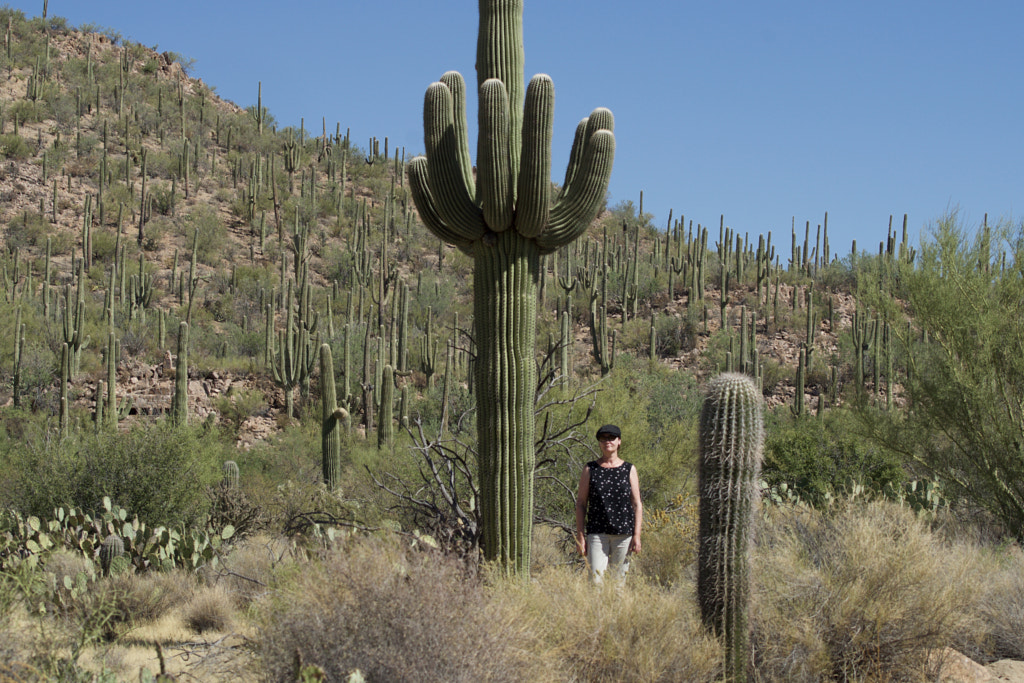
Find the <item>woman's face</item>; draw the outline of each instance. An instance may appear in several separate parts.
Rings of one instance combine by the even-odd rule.
[[[602,434],[599,438],[599,443],[600,449],[603,455],[614,455],[618,450],[621,443],[620,437],[612,437],[606,434]]]

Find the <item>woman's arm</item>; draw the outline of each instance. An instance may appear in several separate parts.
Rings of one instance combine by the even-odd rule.
[[[630,498],[635,517],[633,534],[630,546],[630,552],[639,553],[641,549],[641,533],[643,512],[643,508],[640,493],[637,470],[635,466],[630,468]]]
[[[575,510],[576,514],[576,537],[575,537],[577,549],[581,556],[586,556],[585,522],[589,492],[589,466],[585,466],[580,476]]]

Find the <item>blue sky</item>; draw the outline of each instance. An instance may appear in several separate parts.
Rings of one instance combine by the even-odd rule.
[[[860,248],[874,250],[885,237],[890,214],[898,226],[907,212],[912,236],[956,206],[967,227],[1001,219],[1019,222],[1024,196],[1024,52],[1020,47],[1024,3],[998,0],[969,3],[943,0],[724,2],[628,2],[604,0],[526,0],[524,27],[527,74],[550,73],[557,88],[553,176],[560,182],[576,123],[598,105],[610,108],[616,116],[617,155],[611,185],[612,203],[640,198],[657,225],[665,225],[669,213],[717,228],[720,214],[733,229],[755,235],[772,229],[775,242],[788,251],[790,225],[811,222],[812,235],[828,210],[831,249],[845,256],[855,238]],[[77,25],[92,23],[118,30],[124,37],[195,59],[193,74],[239,105],[255,104],[258,81],[263,83],[263,101],[282,126],[304,124],[313,131],[340,122],[362,147],[374,135],[414,153],[422,150],[422,98],[427,85],[449,69],[459,70],[472,83],[478,3],[467,0],[303,0],[299,2],[237,1],[49,0],[49,12]],[[6,3],[33,16],[42,12],[42,0]]]

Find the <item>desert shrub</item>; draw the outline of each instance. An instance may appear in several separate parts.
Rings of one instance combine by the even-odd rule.
[[[153,207],[156,212],[162,215],[168,216],[172,214],[175,208],[175,204],[178,199],[171,191],[171,187],[164,183],[154,185],[151,191],[151,195],[153,198]]]
[[[1024,540],[1024,461],[1021,457],[1024,361],[1016,343],[1024,334],[1024,283],[1014,269],[1000,267],[1000,253],[1011,263],[1024,261],[1024,223],[968,228],[954,212],[940,220],[922,240],[915,264],[900,269],[898,275],[907,308],[912,312],[916,334],[897,336],[898,345],[912,361],[912,370],[904,381],[903,392],[913,409],[905,411],[875,411],[866,406],[862,417],[873,439],[946,484],[951,494],[997,517],[1019,540]]]
[[[19,476],[8,493],[11,504],[27,513],[49,518],[55,508],[72,506],[85,511],[100,510],[102,498],[107,496],[151,526],[195,523],[205,512],[204,489],[219,477],[219,466],[224,459],[218,451],[221,446],[208,436],[201,439],[200,429],[175,429],[163,421],[150,425],[140,425],[124,433],[105,432],[98,435],[84,434],[59,444],[32,441],[11,454],[18,462]]]
[[[28,143],[19,135],[12,133],[7,134],[0,134],[0,156],[6,159],[12,159],[21,161],[30,157],[33,152]]]
[[[20,393],[22,404],[35,410],[47,410],[51,407],[52,399],[50,389],[56,373],[59,377],[59,363],[52,352],[42,342],[32,339],[27,334],[25,347],[21,357]]]
[[[628,353],[638,358],[649,358],[650,334],[650,319],[635,318],[625,322],[618,332],[616,340],[616,353]],[[552,325],[557,334],[557,322],[553,322]]]
[[[863,505],[851,505],[824,513],[789,506],[771,510],[759,536],[754,572],[753,638],[756,668],[763,680],[793,682],[831,680],[918,680],[927,671],[931,651],[969,640],[975,623],[971,615],[976,598],[973,577],[976,568],[965,553],[951,552],[949,547],[907,508],[880,502]]]
[[[233,537],[236,541],[252,534],[266,526],[266,518],[262,507],[254,503],[241,487],[233,488],[222,482],[210,488],[208,493],[209,503],[209,523],[212,528],[222,529],[230,525],[235,531]]]
[[[856,421],[853,415],[842,409],[826,410],[823,419],[794,419],[785,411],[775,411],[771,416],[766,438],[763,477],[768,484],[774,486],[784,482],[804,500],[814,503],[823,502],[827,493],[833,493],[855,481],[874,491],[881,491],[890,483],[898,485],[906,476],[896,457],[875,443],[861,438],[855,429]]]
[[[257,644],[267,681],[294,681],[292,667],[297,651],[305,664],[323,666],[329,680],[344,680],[349,672],[360,669],[368,680],[395,681],[510,681],[533,680],[541,673],[532,657],[525,654],[523,628],[493,611],[480,580],[467,575],[465,566],[443,556],[406,550],[398,545],[366,539],[352,542],[292,577],[260,611],[261,624]]]
[[[143,231],[143,240],[141,246],[143,250],[148,252],[159,251],[163,245],[166,235],[173,230],[173,225],[172,220],[164,216],[157,215],[149,218],[147,221]]]
[[[95,229],[91,232],[92,250],[92,254],[95,261],[100,262],[106,262],[113,257],[117,241],[117,237],[113,230]]]
[[[43,214],[26,211],[14,215],[9,223],[6,238],[6,242],[8,249],[29,247],[28,246],[45,248],[47,235],[53,228]]]
[[[91,592],[96,593],[92,600],[85,600],[80,608],[88,609],[98,603],[109,603],[113,605],[117,621],[127,624],[137,624],[154,621],[191,599],[197,589],[196,575],[186,570],[177,569],[169,572],[148,572],[144,574],[123,573],[99,580]]]
[[[761,377],[762,391],[767,396],[774,395],[780,384],[786,384],[792,381],[794,376],[793,370],[789,367],[779,362],[773,358],[768,357],[762,359]]]
[[[191,244],[192,237],[197,234],[196,249],[199,262],[209,265],[219,265],[222,259],[227,256],[224,252],[227,245],[227,230],[214,210],[205,206],[197,206],[184,218],[183,225],[184,232]]]
[[[293,541],[284,537],[273,537],[261,534],[251,537],[240,543],[233,545],[229,555],[221,559],[220,566],[221,573],[217,578],[217,583],[225,587],[239,609],[246,609],[256,600],[267,595],[276,573],[285,571],[292,561],[290,551],[293,547]]]
[[[686,313],[682,317],[670,316],[659,316],[655,324],[657,349],[659,356],[665,356],[672,357],[691,350],[695,347],[699,332],[699,321],[696,315],[688,308]]]
[[[199,590],[183,608],[185,624],[193,631],[201,634],[209,631],[222,632],[230,629],[233,623],[233,604],[230,596],[224,589],[217,586],[209,586]]]
[[[976,611],[979,623],[975,630],[978,640],[960,646],[961,650],[979,661],[985,662],[1003,659],[1024,660],[1024,553],[1018,545],[992,549],[970,545],[962,551],[980,559],[981,567],[974,577],[979,583],[979,593]]]

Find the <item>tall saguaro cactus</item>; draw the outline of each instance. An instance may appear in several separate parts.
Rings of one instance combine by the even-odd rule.
[[[550,76],[537,74],[523,91],[522,0],[481,0],[476,65],[479,95],[479,131],[476,178],[471,163],[465,113],[465,84],[458,72],[449,72],[429,87],[424,100],[425,156],[413,159],[409,168],[410,186],[423,223],[437,236],[474,257],[474,309],[477,349],[476,374],[481,507],[485,558],[499,562],[507,574],[529,574],[533,500],[536,309],[541,255],[553,252],[581,236],[598,212],[608,186],[614,153],[613,118],[608,109],[597,109],[578,125],[561,194],[552,198],[550,176],[554,91]]]
[[[757,387],[749,377],[738,373],[724,373],[709,382],[700,420],[698,596],[703,622],[723,640],[725,660],[725,681],[742,682],[747,681],[747,667],[750,659],[749,638],[750,550],[758,491],[757,483],[763,452],[763,402]]]
[[[175,385],[170,414],[172,424],[177,427],[187,425],[188,421],[188,363],[189,327],[187,322],[181,321],[179,325],[175,379]]]

